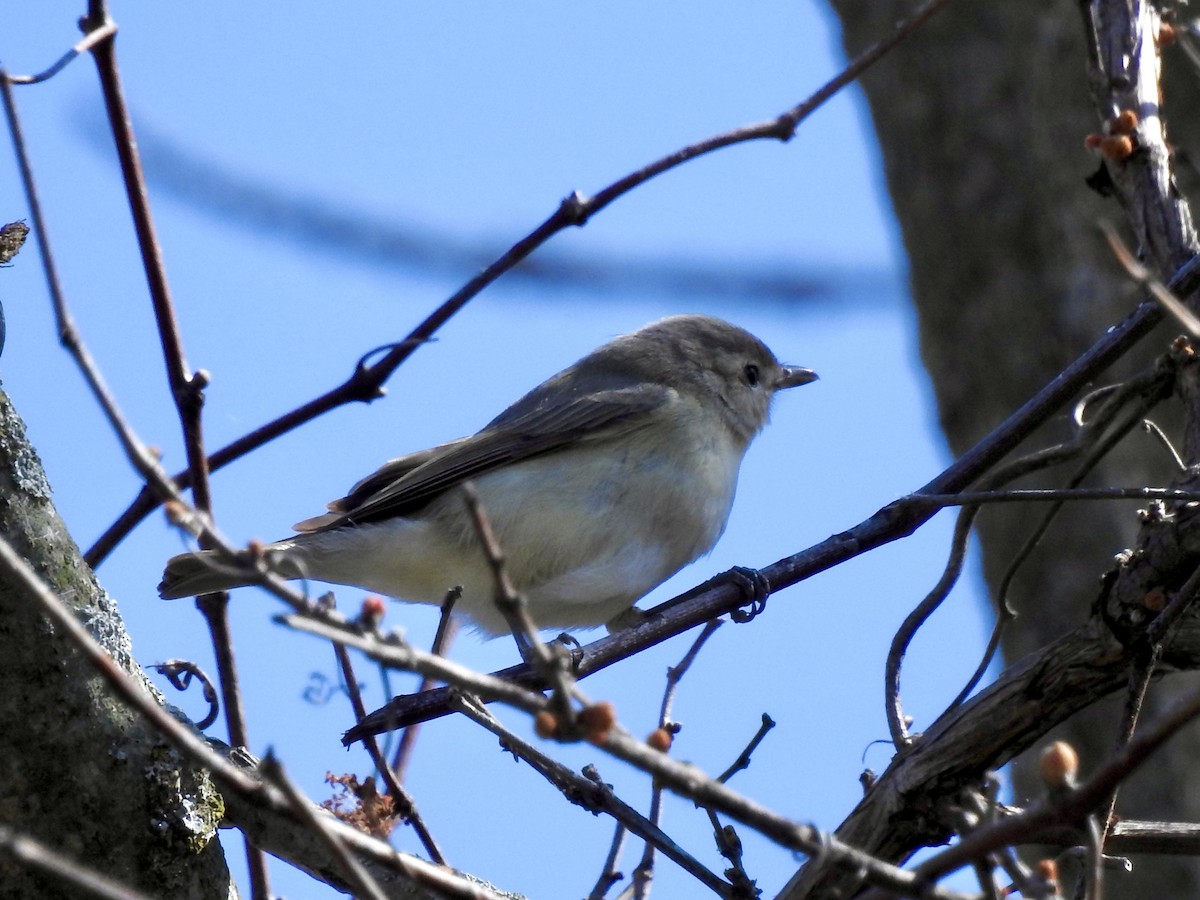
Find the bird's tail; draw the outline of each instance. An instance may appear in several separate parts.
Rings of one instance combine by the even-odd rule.
[[[193,596],[225,590],[248,584],[243,570],[223,565],[213,551],[196,551],[175,556],[167,562],[158,590],[162,599],[173,599]]]

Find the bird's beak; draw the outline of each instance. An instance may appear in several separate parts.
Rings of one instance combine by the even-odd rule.
[[[795,366],[783,366],[783,375],[776,386],[776,390],[789,388],[808,384],[817,380],[819,376],[811,369]]]

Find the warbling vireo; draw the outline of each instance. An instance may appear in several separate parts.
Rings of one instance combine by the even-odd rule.
[[[600,625],[625,613],[636,600],[713,547],[725,528],[745,450],[767,421],[774,393],[818,378],[810,369],[781,365],[762,341],[740,328],[710,316],[686,315],[667,318],[607,343],[520,399],[475,435],[392,460],[328,506],[330,512],[296,524],[298,535],[266,546],[266,558],[284,578],[302,577],[359,587],[408,601],[440,605],[452,585],[463,587],[456,609],[486,633],[501,634],[508,629],[494,602],[494,579],[459,486],[470,479],[506,558],[507,572],[539,627],[568,628]],[[226,589],[246,583],[207,551],[178,555],[168,562],[159,591],[166,599]]]

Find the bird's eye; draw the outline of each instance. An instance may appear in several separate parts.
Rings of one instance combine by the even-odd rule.
[[[744,373],[747,383],[752,387],[757,386],[760,380],[760,374],[759,367],[753,363],[749,363],[744,368]]]

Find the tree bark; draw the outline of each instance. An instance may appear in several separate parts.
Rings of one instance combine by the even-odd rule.
[[[907,250],[923,360],[932,379],[940,419],[954,454],[968,448],[1134,306],[1136,295],[1097,231],[1099,220],[1123,224],[1122,210],[1084,184],[1098,163],[1084,148],[1084,137],[1100,127],[1087,87],[1084,27],[1076,5],[1015,0],[1000,4],[953,4],[861,79],[878,137],[886,179]],[[1081,624],[1115,553],[1131,544],[1139,524],[1132,504],[1069,504],[1013,582],[1010,599],[1021,615],[1002,642],[1006,660],[1019,660]],[[1200,819],[1200,797],[1188,789],[1200,740],[1183,735],[1123,791],[1117,812],[1129,817],[1192,820]],[[1010,563],[1038,519],[1028,506],[986,509],[979,522],[984,574],[993,596]],[[1136,859],[1133,877],[1109,879],[1108,897],[1195,896],[1200,868],[1189,860]],[[1174,474],[1166,452],[1135,435],[1100,465],[1087,483],[1098,485],[1168,484]],[[887,33],[914,5],[906,0],[833,0],[850,57]],[[1076,744],[1087,771],[1112,753],[1120,722],[1120,702],[1116,700],[1082,711],[1055,734]],[[1162,351],[1174,331],[1161,328],[1110,376],[1118,381]],[[1014,798],[1019,804],[1043,790],[1026,755],[1014,765]],[[1192,82],[1167,81],[1176,107],[1194,108]],[[1028,442],[1026,450],[1058,442],[1069,433],[1067,419]],[[1170,700],[1172,683],[1152,687],[1145,715]],[[1028,484],[1062,486],[1073,471],[1069,466]]]
[[[108,692],[98,675],[34,608],[21,586],[0,579],[0,796],[0,823],[80,864],[152,896],[222,900],[237,895],[215,833],[225,807],[206,774],[185,763],[176,752]],[[148,691],[158,696],[137,663],[115,603],[99,585],[55,512],[42,466],[6,393],[0,391],[0,534],[32,564],[125,670],[143,680]],[[80,897],[80,892],[51,876],[16,865],[0,849],[0,898]]]

